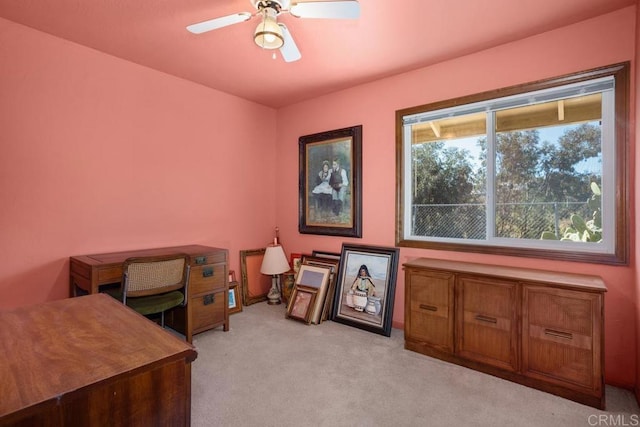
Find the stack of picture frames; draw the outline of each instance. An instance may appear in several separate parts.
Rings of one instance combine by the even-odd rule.
[[[336,286],[336,282],[340,259],[340,254],[325,252],[313,251],[311,255],[292,255],[293,262],[296,273],[294,285],[287,307],[287,317],[296,320],[309,324],[318,324],[330,318]],[[296,262],[297,257],[300,257],[300,264]]]
[[[310,324],[318,324],[327,319],[390,337],[392,323],[399,250],[392,247],[383,247],[349,244],[343,244],[341,254],[313,252],[312,256],[302,256],[302,262],[295,280],[292,296],[287,307],[287,317]]]

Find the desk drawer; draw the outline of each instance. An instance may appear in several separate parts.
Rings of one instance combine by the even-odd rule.
[[[207,292],[224,287],[227,279],[226,268],[226,264],[220,262],[219,264],[193,265],[191,267],[189,282],[189,293],[191,296]]]
[[[226,292],[222,292],[216,292],[196,297],[192,297],[189,302],[192,311],[193,333],[197,333],[225,323],[225,303],[229,300],[225,298]]]
[[[217,251],[215,252],[205,253],[190,255],[190,264],[192,267],[196,266],[200,266],[209,264],[224,263],[226,262],[226,251]]]
[[[117,283],[121,283],[122,279],[123,270],[121,264],[115,265],[106,267],[98,268],[98,283],[100,284]]]

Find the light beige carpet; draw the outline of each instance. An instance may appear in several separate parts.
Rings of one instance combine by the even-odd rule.
[[[581,426],[640,425],[640,412],[631,392],[607,386],[607,411],[602,411],[504,380],[403,349],[403,331],[394,329],[390,338],[330,321],[308,326],[284,317],[285,307],[259,303],[247,307],[230,317],[230,331],[224,332],[219,328],[196,335],[193,340],[199,354],[192,368],[192,426],[536,426]]]

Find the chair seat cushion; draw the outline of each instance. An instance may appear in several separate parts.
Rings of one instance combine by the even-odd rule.
[[[184,299],[184,294],[179,291],[173,291],[167,293],[142,297],[128,297],[126,301],[126,305],[143,315],[147,315],[164,312],[169,309],[177,306],[183,303]],[[122,293],[118,291],[110,291],[109,294],[113,297],[122,301]]]

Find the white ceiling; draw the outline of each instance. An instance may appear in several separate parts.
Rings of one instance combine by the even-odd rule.
[[[256,102],[276,108],[352,86],[418,68],[567,25],[635,4],[635,0],[360,0],[361,15],[358,20],[301,19],[282,13],[277,19],[287,25],[302,54],[302,60],[286,64],[279,55],[272,60],[272,51],[263,51],[253,43],[252,37],[258,18],[199,35],[191,34],[184,28],[190,24],[243,11],[254,12],[250,0],[0,0],[0,16],[7,19],[133,62]]]

